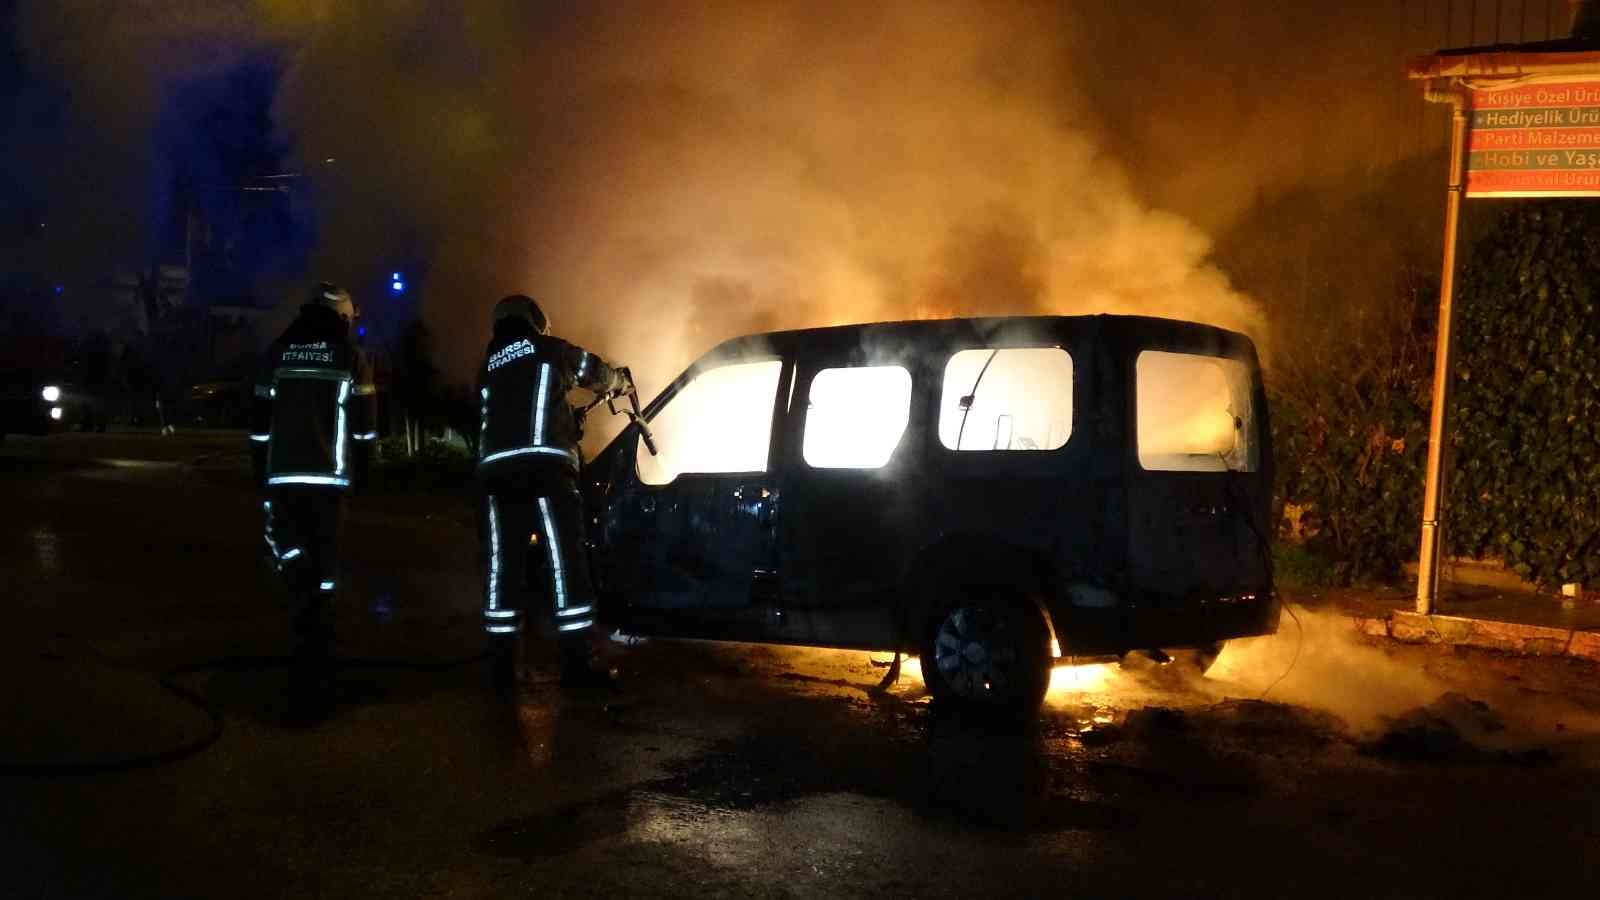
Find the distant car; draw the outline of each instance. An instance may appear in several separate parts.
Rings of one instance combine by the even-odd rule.
[[[593,560],[604,616],[630,633],[899,651],[919,655],[927,687],[938,698],[1031,711],[1043,698],[1053,663],[1092,661],[1150,648],[1195,648],[1212,657],[1225,639],[1273,632],[1279,615],[1269,564],[1271,461],[1266,401],[1254,345],[1243,335],[1199,324],[1142,317],[1091,316],[971,319],[874,324],[755,335],[720,344],[669,385],[643,412],[661,455],[648,454],[636,425],[625,429],[585,468]]]
[[[106,419],[103,399],[98,393],[84,388],[68,378],[47,370],[10,369],[0,372],[0,438],[9,433],[43,435],[74,429],[105,431]]]
[[[183,421],[196,425],[213,427],[242,428],[248,426],[248,414],[249,386],[239,381],[217,380],[190,384],[181,411]]]

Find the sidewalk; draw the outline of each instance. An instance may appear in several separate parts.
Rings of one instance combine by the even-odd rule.
[[[1415,596],[1409,587],[1346,588],[1285,591],[1289,599],[1315,609],[1337,611],[1349,616],[1359,630],[1367,634],[1412,643],[1445,643],[1529,655],[1569,656],[1600,662],[1600,603],[1591,598],[1570,598],[1495,587],[1455,584],[1443,588],[1434,616],[1415,613]]]

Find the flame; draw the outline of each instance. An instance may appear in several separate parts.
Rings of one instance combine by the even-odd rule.
[[[1046,697],[1046,703],[1059,703],[1064,701],[1069,694],[1098,693],[1108,690],[1116,673],[1115,664],[1102,663],[1079,665],[1058,665],[1053,668]],[[914,677],[925,686],[926,681],[918,658],[907,657],[902,660],[902,677]]]
[[[778,360],[729,365],[706,371],[677,393],[650,423],[660,456],[652,456],[640,441],[637,454],[639,476],[647,484],[657,485],[669,483],[682,473],[759,472],[767,469],[773,404],[783,364]]]
[[[802,457],[809,466],[820,468],[879,468],[888,463],[908,425],[912,390],[911,374],[901,366],[866,366],[823,370],[812,381],[807,399],[808,409],[802,443]]]
[[[1239,449],[1240,425],[1248,427],[1251,414],[1245,388],[1250,382],[1246,365],[1236,360],[1158,351],[1144,351],[1136,361],[1137,430],[1140,461],[1148,468],[1170,469],[1225,468],[1223,459]]]
[[[1048,702],[1062,699],[1062,695],[1077,693],[1093,693],[1107,690],[1114,673],[1114,667],[1111,663],[1079,665],[1057,665],[1051,673],[1050,685],[1046,697]]]

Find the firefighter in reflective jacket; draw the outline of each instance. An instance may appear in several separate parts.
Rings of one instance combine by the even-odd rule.
[[[293,604],[296,664],[290,687],[300,700],[322,703],[330,675],[332,605],[339,586],[337,544],[346,494],[365,474],[376,432],[376,399],[370,363],[351,338],[351,324],[358,314],[350,294],[335,285],[319,283],[295,320],[264,356],[255,385],[250,438],[253,461],[264,488],[265,549]]]
[[[581,686],[608,683],[609,675],[595,663],[592,647],[596,604],[584,541],[584,512],[576,481],[580,464],[578,419],[566,397],[576,387],[601,395],[615,395],[625,387],[625,378],[597,356],[550,335],[547,317],[532,299],[517,294],[501,300],[494,309],[494,330],[480,375],[481,418],[478,473],[483,492],[480,526],[485,564],[484,617],[490,641],[493,679],[498,690],[510,691],[518,678],[522,655],[519,635],[532,615],[542,630],[553,627],[561,653],[563,686]]]

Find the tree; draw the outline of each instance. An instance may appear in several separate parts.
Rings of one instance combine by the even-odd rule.
[[[394,362],[393,398],[399,407],[405,433],[407,455],[414,456],[421,446],[425,430],[428,426],[443,427],[444,409],[439,370],[432,362],[430,331],[420,320],[412,320],[402,332]]]

